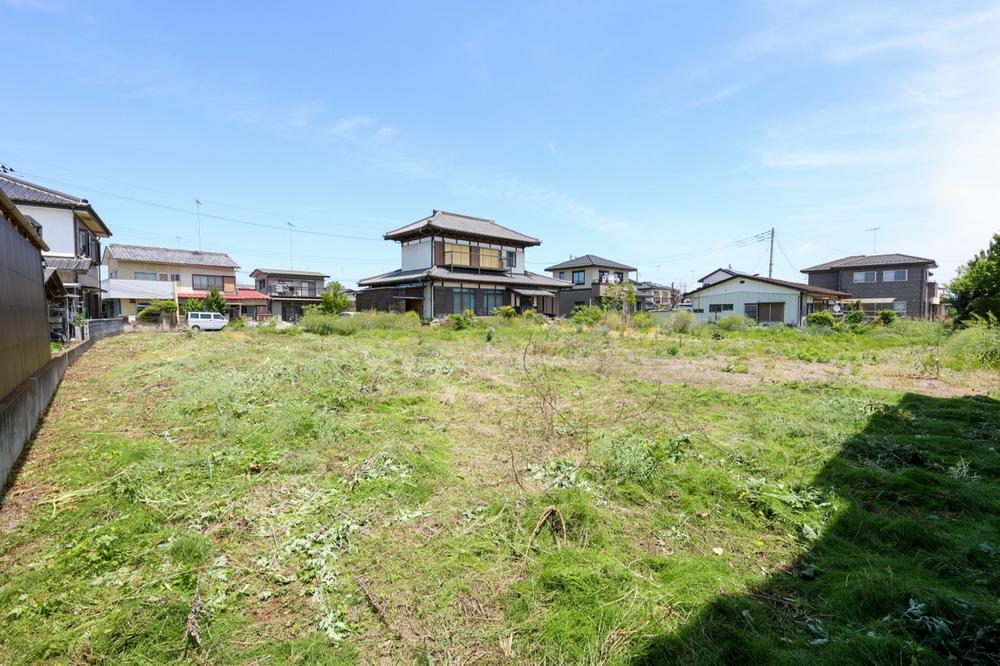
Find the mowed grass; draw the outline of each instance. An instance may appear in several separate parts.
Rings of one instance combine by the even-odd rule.
[[[194,335],[130,335],[101,341],[70,370],[0,510],[0,663],[439,663],[996,663],[1000,648],[1000,406],[991,396],[962,394],[970,376],[956,373],[924,395],[869,381],[872,366],[894,375],[921,373],[913,364],[938,344],[925,328],[875,339],[784,331],[732,333],[720,340],[646,332],[625,334],[498,323],[493,333],[434,329],[360,330],[349,336],[236,332]],[[811,366],[824,360],[795,357],[817,351],[849,369],[815,382],[770,359]],[[702,377],[702,358],[725,369],[721,380]]]

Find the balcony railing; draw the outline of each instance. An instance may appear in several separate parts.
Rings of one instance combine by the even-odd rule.
[[[443,265],[446,266],[491,271],[510,271],[512,267],[505,256],[498,256],[485,255],[481,253],[475,256],[477,263],[473,263],[473,255],[469,252],[449,250],[444,252],[444,256]]]
[[[283,286],[272,286],[267,289],[268,296],[291,297],[305,297],[314,298],[318,297],[321,291],[316,289],[315,286],[307,288],[303,287]]]

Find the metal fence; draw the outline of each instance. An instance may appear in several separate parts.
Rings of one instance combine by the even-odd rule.
[[[0,400],[50,360],[47,302],[44,290],[42,260],[39,250],[18,232],[0,214]]]

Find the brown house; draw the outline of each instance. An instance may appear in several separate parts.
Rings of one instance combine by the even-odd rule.
[[[937,265],[934,260],[909,255],[892,253],[879,255],[853,255],[801,270],[808,275],[809,285],[851,293],[850,302],[860,302],[863,309],[870,312],[893,310],[901,316],[916,318],[936,317],[940,309],[940,300],[936,283],[930,280]]]
[[[631,274],[637,272],[636,268],[591,254],[587,254],[547,267],[546,271],[551,273],[553,278],[568,280],[571,284],[559,291],[559,315],[568,317],[576,306],[585,306],[600,305],[609,285],[631,281]],[[637,307],[643,310],[642,303],[646,298],[640,298],[637,292]]]
[[[470,310],[479,315],[490,315],[498,306],[509,305],[521,310],[529,308],[553,316],[558,314],[557,291],[570,283],[531,272],[525,269],[525,249],[541,244],[540,240],[496,223],[492,220],[436,210],[431,215],[385,234],[383,238],[401,243],[401,267],[397,270],[360,280],[356,303],[358,311],[371,310],[406,312],[417,312],[425,320]]]

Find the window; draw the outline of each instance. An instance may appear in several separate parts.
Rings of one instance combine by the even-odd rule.
[[[78,253],[80,256],[91,257],[91,235],[86,229],[78,229]]]
[[[559,279],[564,280],[565,280],[565,271],[560,271],[558,275]]]
[[[608,283],[609,272],[605,270],[599,270],[599,282],[603,284]]]
[[[192,275],[192,288],[198,290],[208,290],[212,287],[214,287],[221,291],[224,289],[224,280],[223,276],[197,275]]]
[[[150,305],[149,302],[143,301],[138,301],[136,304],[136,313],[139,314]]]
[[[617,272],[613,275],[615,275],[616,281],[618,283],[623,283],[624,281],[624,274],[621,272]]]
[[[904,269],[899,270],[891,270],[883,272],[883,281],[888,282],[904,282],[908,280],[908,270]]]
[[[575,285],[581,285],[585,284],[585,271],[572,271],[572,283]]]
[[[223,320],[224,318],[222,314],[218,313],[213,313],[212,315],[212,319],[219,320]]]
[[[744,312],[745,316],[756,321],[758,320],[758,307],[756,303],[746,303],[744,307]]]
[[[256,289],[261,292],[264,292],[266,287],[266,283],[264,279],[258,279],[256,283]]]
[[[503,305],[503,298],[504,292],[501,290],[484,290],[484,306],[485,314],[489,315],[493,314],[495,309]]]
[[[462,245],[455,243],[445,243],[445,251],[444,264],[450,264],[467,266],[471,264],[470,256],[470,249],[468,245]]]
[[[135,280],[157,280],[157,274],[154,272],[141,272],[137,271],[133,273],[133,275]]]
[[[758,314],[757,321],[760,323],[784,323],[784,309],[785,303],[757,303]]]
[[[176,273],[171,273],[170,276],[170,281],[180,284],[181,277],[180,274]]]
[[[733,311],[734,307],[733,304],[709,304],[709,312],[713,313]]]
[[[875,271],[868,271],[864,272],[854,272],[853,283],[872,283],[876,282],[876,278],[877,274]]]
[[[471,310],[475,311],[476,293],[476,289],[467,289],[457,288],[453,290],[453,313],[461,313],[467,310]]]
[[[892,304],[892,308],[897,314],[901,316],[905,316],[907,312],[907,305],[906,301],[894,301]]]
[[[515,268],[517,264],[516,263],[516,250],[509,250],[506,252],[507,264],[507,268]]]

